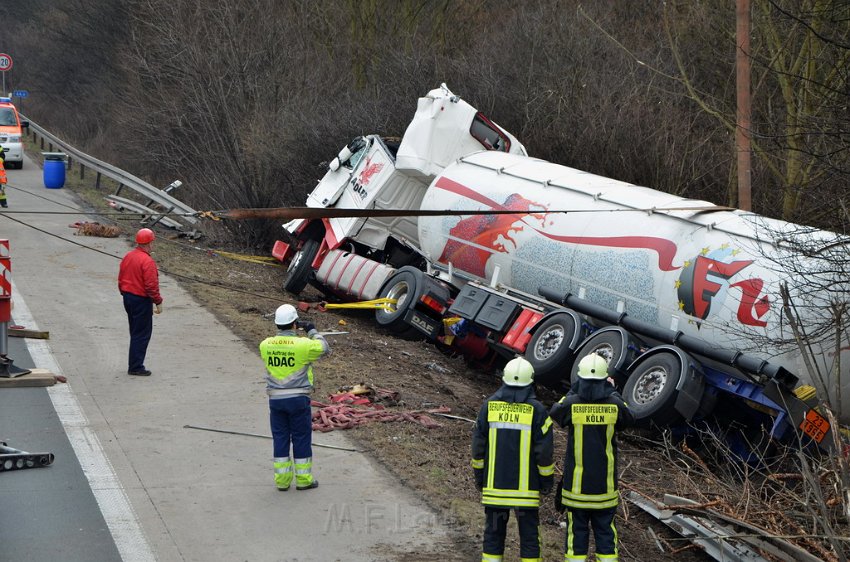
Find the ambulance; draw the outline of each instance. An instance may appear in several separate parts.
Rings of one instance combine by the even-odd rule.
[[[21,119],[16,107],[13,104],[11,98],[5,97],[0,97],[0,145],[5,149],[4,156],[4,165],[6,169],[10,169],[14,168],[21,169],[23,166],[23,128],[29,127],[29,122]]]

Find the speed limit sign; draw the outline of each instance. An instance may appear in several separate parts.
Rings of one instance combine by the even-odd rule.
[[[13,62],[11,56],[5,53],[0,53],[0,71],[7,71],[11,69],[13,65]]]

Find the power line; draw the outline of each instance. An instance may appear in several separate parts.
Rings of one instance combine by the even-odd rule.
[[[162,273],[177,278],[192,282],[219,288],[268,300],[281,301],[282,299],[279,295],[275,296],[268,295],[245,290],[218,282],[205,280],[192,277],[171,271],[164,268],[158,268]],[[55,234],[33,225],[9,216],[4,217],[23,226],[30,228],[46,235],[107,256],[119,260],[123,259],[123,256],[115,255],[110,253]],[[163,240],[177,244],[179,243],[166,239]],[[85,214],[78,211],[76,214]],[[0,213],[0,215],[5,215],[5,213]]]
[[[206,211],[197,211],[193,213],[178,212],[156,213],[158,217],[195,217],[216,220],[293,219],[351,218],[404,217],[495,215],[548,214],[639,212],[652,213],[678,211],[701,212],[734,211],[736,208],[712,205],[704,205],[695,207],[684,206],[639,208],[589,209],[515,209],[501,208],[479,209],[397,209],[318,207],[237,208]],[[79,211],[34,211],[3,209],[0,214],[33,214],[48,215],[79,214]],[[136,217],[145,217],[146,213],[115,211],[92,211],[85,214],[108,217],[113,216]],[[72,207],[29,192],[21,191],[73,210]]]

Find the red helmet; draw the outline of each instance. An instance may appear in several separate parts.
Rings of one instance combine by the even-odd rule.
[[[135,240],[137,244],[146,244],[150,243],[155,240],[155,233],[151,229],[143,228],[138,231],[136,235]]]

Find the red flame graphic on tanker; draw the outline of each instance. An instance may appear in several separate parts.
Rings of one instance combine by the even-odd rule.
[[[378,163],[372,164],[370,156],[366,161],[364,168],[359,175],[358,181],[359,181],[361,185],[368,185],[372,177],[383,169],[384,165],[383,163]]]
[[[548,239],[567,243],[609,247],[647,249],[657,253],[659,271],[671,271],[683,268],[672,263],[678,249],[673,241],[651,236],[620,236],[602,237],[558,235],[543,230],[546,214],[568,212],[562,209],[552,210],[544,205],[532,202],[518,194],[511,194],[503,204],[446,177],[440,177],[434,186],[497,210],[516,210],[518,214],[492,215],[477,215],[462,220],[449,232],[454,239],[448,240],[439,260],[444,263],[450,262],[469,273],[484,277],[486,263],[492,253],[510,251],[498,240],[503,239],[516,243],[511,234],[524,230],[526,226]],[[677,284],[681,310],[702,320],[708,317],[712,298],[718,294],[724,283],[741,290],[742,294],[738,302],[737,320],[743,324],[763,327],[768,323],[761,319],[770,309],[770,301],[766,295],[762,296],[763,280],[758,278],[745,279],[736,283],[729,283],[729,279],[751,264],[753,260],[740,260],[727,263],[700,255],[693,262],[687,261]],[[539,220],[539,226],[526,221],[528,216]],[[531,213],[531,206],[543,208],[543,212]]]
[[[499,210],[518,210],[517,215],[476,216],[461,220],[449,233],[453,236],[501,252],[506,251],[503,245],[495,243],[499,236],[512,240],[509,233],[521,231],[524,227],[514,225],[530,212],[530,205],[542,207],[548,211],[547,207],[533,203],[517,194],[511,194],[503,205],[457,182],[442,176],[434,186]],[[648,236],[619,236],[603,237],[556,235],[529,224],[525,224],[541,235],[555,241],[568,243],[611,247],[648,249],[658,253],[658,268],[663,271],[671,271],[681,267],[671,264],[677,250],[676,244],[663,238]],[[491,253],[483,249],[469,246],[464,242],[449,240],[439,260],[445,264],[449,261],[468,272],[484,277],[484,266]],[[536,215],[542,222],[542,217],[548,213],[544,212]]]
[[[516,194],[511,194],[500,208],[520,211],[515,215],[477,215],[462,220],[450,230],[450,236],[499,252],[506,252],[505,246],[498,241],[501,237],[514,242],[512,234],[523,230],[524,226],[521,222],[524,217],[532,216],[543,222],[546,212],[530,213],[531,206],[543,207]],[[481,277],[485,276],[485,265],[492,252],[454,239],[449,239],[438,261],[445,263],[450,262],[465,271]]]

